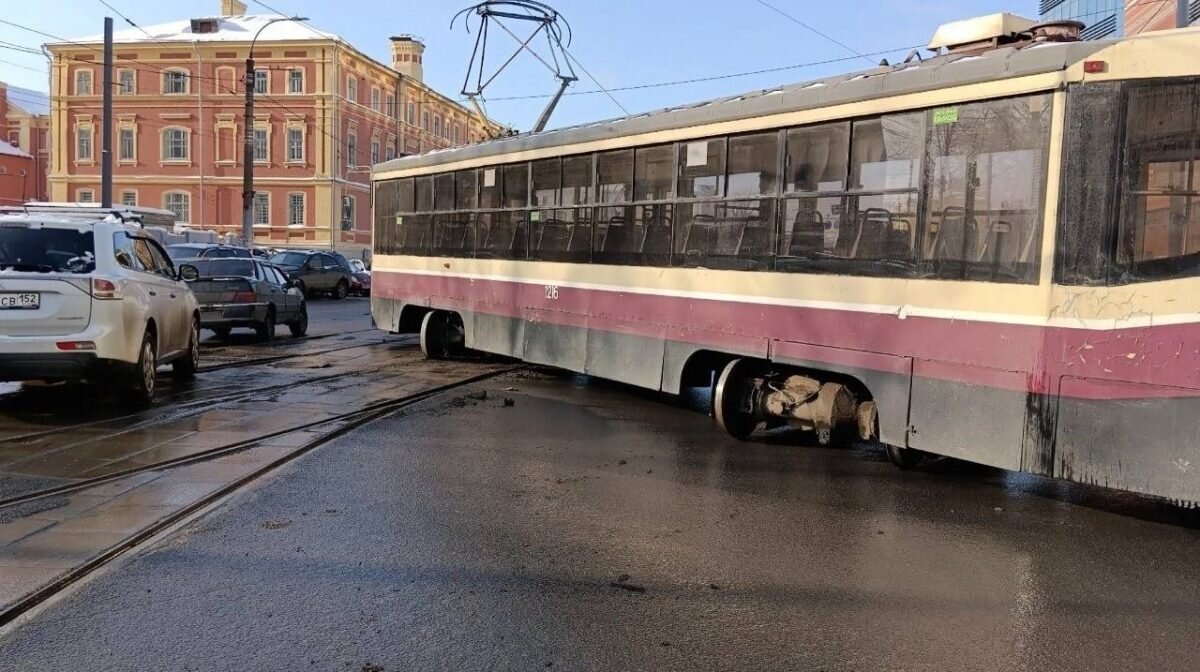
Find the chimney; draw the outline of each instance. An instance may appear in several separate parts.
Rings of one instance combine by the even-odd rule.
[[[419,81],[423,81],[423,54],[425,46],[418,37],[410,35],[391,36],[392,68],[404,76]]]
[[[247,5],[239,0],[221,0],[221,15],[226,17],[231,16],[241,16],[246,14]]]

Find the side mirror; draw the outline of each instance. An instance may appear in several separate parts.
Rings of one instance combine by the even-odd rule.
[[[184,264],[179,267],[178,274],[179,279],[189,282],[197,280],[199,277],[198,269],[194,266],[189,264]]]

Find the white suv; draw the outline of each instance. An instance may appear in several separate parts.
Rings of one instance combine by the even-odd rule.
[[[140,225],[128,223],[115,214],[67,215],[38,213],[0,215],[0,381],[81,380],[115,386],[126,399],[141,406],[152,402],[156,370],[160,364],[172,363],[176,377],[191,378],[198,368],[199,314],[196,298],[178,275],[167,253]]]

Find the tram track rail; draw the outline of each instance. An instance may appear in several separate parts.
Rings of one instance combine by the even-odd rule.
[[[345,413],[184,456],[1,500],[0,510],[43,499],[77,492],[139,474],[167,470],[214,459],[250,449],[270,439],[331,424],[338,426],[306,442],[247,474],[237,477],[214,491],[156,521],[85,562],[70,569],[0,612],[0,628],[7,626],[39,605],[47,601],[124,554],[268,474],[314,450],[356,429],[406,408],[462,387],[482,382],[520,370],[525,365],[516,365],[462,379],[394,399],[376,402]]]

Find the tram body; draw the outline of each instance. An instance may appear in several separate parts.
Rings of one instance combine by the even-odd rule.
[[[425,330],[438,348],[450,343],[672,393],[716,384],[719,416],[722,392],[738,397],[725,409],[752,421],[822,412],[895,449],[889,456],[926,453],[1186,501],[1200,501],[1200,30],[1182,29],[1113,41],[1027,43],[927,60],[604,123],[509,138],[387,162],[376,167],[372,313],[377,324],[396,333]],[[837,384],[853,403],[821,398],[826,384]]]

